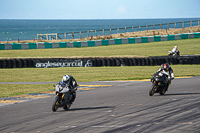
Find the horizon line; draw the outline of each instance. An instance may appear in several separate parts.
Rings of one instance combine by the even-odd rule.
[[[88,18],[84,19],[44,19],[36,18],[38,19],[30,18],[25,18],[27,19],[23,18],[0,18],[0,20],[131,20],[146,19],[200,19],[200,17],[187,17],[183,18],[181,17],[179,18],[126,18],[116,19],[118,18],[106,19],[107,18],[103,19],[86,19]]]

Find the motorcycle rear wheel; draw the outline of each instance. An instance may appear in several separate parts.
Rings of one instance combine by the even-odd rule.
[[[152,84],[152,85],[149,91],[149,96],[153,96],[155,92],[156,86],[157,88],[156,84]]]
[[[55,98],[55,99],[52,105],[52,111],[55,112],[58,110],[59,103],[60,97],[57,95]]]

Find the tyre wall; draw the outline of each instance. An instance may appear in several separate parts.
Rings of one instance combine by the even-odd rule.
[[[42,68],[53,67],[89,67],[94,66],[92,67],[112,66],[153,66],[160,65],[164,63],[167,63],[175,65],[180,64],[200,64],[200,55],[196,55],[194,56],[192,55],[190,56],[171,57],[167,56],[160,56],[144,58],[95,58],[68,58],[32,58],[20,59],[16,58],[10,59],[0,59],[0,68],[35,68],[33,67],[37,68],[44,67]]]

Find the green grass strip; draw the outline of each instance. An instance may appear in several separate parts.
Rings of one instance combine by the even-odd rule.
[[[32,85],[28,84],[0,84],[0,98],[6,97],[10,97],[23,94],[36,93],[37,93],[50,90],[54,90],[54,87],[50,84],[30,84]]]
[[[106,56],[146,56],[144,57],[153,56],[167,56],[167,52],[171,50],[176,45],[180,51],[182,56],[183,55],[194,55],[199,54],[200,48],[200,38],[196,38],[196,39],[174,40],[176,41],[153,42],[149,43],[136,43],[132,44],[114,45],[103,46],[89,47],[85,47],[79,48],[81,47],[70,48],[66,48],[46,49],[40,49],[20,50],[1,50],[0,55],[1,58],[17,58],[15,57],[22,58],[26,58],[30,57],[33,58],[40,57],[44,58],[55,57],[61,57],[59,58],[67,57],[82,56],[80,57],[87,56],[96,56],[94,57],[101,56],[99,57]]]

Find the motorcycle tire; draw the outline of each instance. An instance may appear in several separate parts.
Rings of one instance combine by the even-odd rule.
[[[63,109],[65,110],[69,110],[69,109],[71,106],[71,104],[68,104],[64,106]]]
[[[164,87],[159,93],[160,95],[164,95],[166,91]]]
[[[55,112],[59,109],[58,108],[60,97],[58,96],[56,96],[54,101],[52,105],[52,111]]]
[[[157,88],[156,84],[152,84],[152,85],[149,91],[149,96],[153,96],[155,92],[156,86]]]

